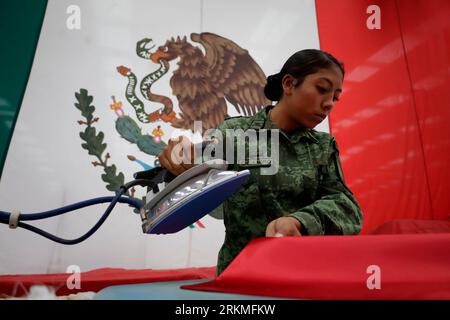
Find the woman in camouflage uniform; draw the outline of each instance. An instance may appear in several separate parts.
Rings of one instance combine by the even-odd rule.
[[[269,100],[278,102],[273,106],[267,106],[251,117],[234,117],[225,120],[218,128],[225,137],[226,129],[279,129],[279,165],[277,173],[273,175],[261,175],[258,168],[250,169],[251,176],[244,186],[223,204],[224,223],[226,230],[225,241],[219,253],[218,264],[219,275],[250,240],[263,236],[267,237],[338,234],[343,235],[358,234],[362,225],[362,211],[354,196],[345,183],[339,158],[339,153],[335,139],[329,133],[319,132],[313,129],[331,112],[341,93],[344,75],[343,65],[331,55],[321,50],[308,49],[297,52],[288,59],[279,73],[268,77],[264,93]],[[171,140],[168,146],[160,155],[160,164],[176,175],[193,166],[185,163],[177,166],[170,156],[176,142]],[[241,170],[246,168],[245,164],[232,164],[234,170]]]

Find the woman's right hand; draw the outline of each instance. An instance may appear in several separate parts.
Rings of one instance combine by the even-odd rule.
[[[281,217],[270,222],[266,228],[266,237],[274,237],[295,236],[301,236],[302,225],[299,220],[293,217],[288,217],[284,216],[286,217]]]
[[[193,143],[185,136],[181,136],[174,139],[170,139],[167,146],[159,155],[159,159],[161,166],[165,168],[173,174],[178,175],[191,168],[194,166],[195,153],[195,148]]]

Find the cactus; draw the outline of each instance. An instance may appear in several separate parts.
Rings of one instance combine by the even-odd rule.
[[[164,142],[156,143],[153,140],[153,136],[149,135],[142,135],[141,130],[134,120],[128,116],[124,116],[116,119],[116,129],[123,138],[131,143],[135,143],[141,151],[147,154],[155,156],[159,154],[163,150],[166,145]]]

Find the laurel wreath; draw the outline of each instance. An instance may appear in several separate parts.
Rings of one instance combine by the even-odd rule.
[[[125,184],[125,175],[121,172],[117,172],[117,167],[113,164],[108,164],[108,160],[112,157],[108,152],[104,155],[107,145],[104,141],[104,133],[101,131],[97,133],[97,131],[93,124],[99,121],[99,117],[94,118],[95,107],[91,104],[93,101],[93,96],[88,95],[88,91],[85,89],[80,89],[80,91],[75,93],[75,96],[78,102],[74,104],[76,108],[80,110],[85,120],[79,120],[78,125],[86,125],[85,130],[79,133],[80,138],[85,142],[81,144],[82,148],[87,150],[89,155],[96,157],[96,161],[91,162],[95,167],[100,166],[103,168],[104,172],[101,176],[102,180],[107,183],[106,187],[108,191],[117,192],[121,186]],[[134,198],[134,188],[132,188],[130,194],[127,190],[126,196],[138,202],[145,203],[145,196],[141,199]]]

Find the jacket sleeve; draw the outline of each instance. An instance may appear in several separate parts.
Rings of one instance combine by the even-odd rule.
[[[338,147],[333,137],[330,142],[330,147],[331,153],[328,159],[328,163],[324,167],[321,180],[319,183],[318,199],[309,205],[293,213],[288,215],[294,217],[300,221],[303,228],[303,232],[309,235],[325,235],[323,234],[345,235],[358,234],[362,226],[362,211],[353,194],[346,185],[343,176],[339,155]]]

